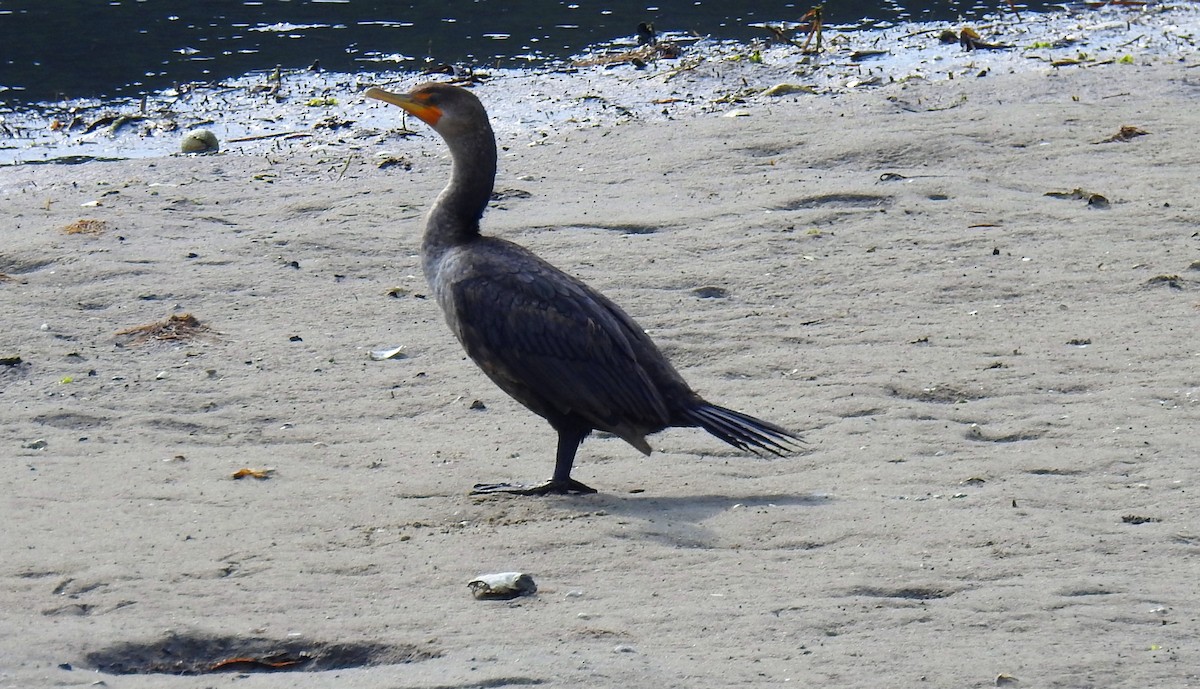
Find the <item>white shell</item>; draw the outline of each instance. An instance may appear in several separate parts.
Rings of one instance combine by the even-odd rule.
[[[380,361],[390,359],[404,358],[403,352],[404,346],[402,345],[389,350],[373,350],[369,352],[370,358],[373,360]]]
[[[506,600],[525,595],[531,595],[537,591],[537,585],[529,574],[518,572],[502,572],[504,573],[484,574],[467,583],[476,599],[495,599]]]

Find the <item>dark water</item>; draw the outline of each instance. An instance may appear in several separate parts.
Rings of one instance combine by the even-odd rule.
[[[651,21],[659,31],[679,31],[742,40],[765,36],[749,23],[799,19],[812,2],[713,0],[587,0],[392,2],[369,0],[0,0],[0,102],[10,105],[75,98],[133,97],[180,83],[212,81],[276,67],[303,68],[318,60],[323,69],[346,72],[425,67],[426,62],[513,67],[576,54],[586,47],[633,34],[638,22]],[[826,3],[824,13],[828,24],[869,25],[874,22],[968,19],[999,10],[1006,0],[843,0]],[[1046,3],[1026,0],[1017,6],[1039,9]]]

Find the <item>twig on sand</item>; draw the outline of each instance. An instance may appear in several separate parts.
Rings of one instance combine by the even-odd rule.
[[[235,138],[227,140],[227,143],[235,143],[264,140],[268,139],[284,137],[307,137],[313,135],[308,132],[291,131],[289,132],[283,132],[257,135]]]
[[[705,61],[705,57],[701,56],[692,60],[664,73],[659,73],[647,75],[641,78],[647,79],[656,77],[661,75],[664,76],[664,81],[669,81],[683,72],[694,70]]]
[[[337,181],[341,181],[344,177],[354,157],[355,156],[351,155],[347,157],[347,158],[338,176]]]

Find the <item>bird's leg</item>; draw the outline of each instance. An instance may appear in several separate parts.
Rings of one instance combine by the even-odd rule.
[[[551,479],[540,486],[546,488],[546,492],[565,493],[579,493],[584,494],[597,492],[596,490],[571,478],[570,475],[578,448],[592,430],[586,427],[581,429],[558,429],[559,436],[556,454],[556,465]]]
[[[504,493],[522,495],[575,494],[597,493],[595,489],[570,478],[576,453],[581,442],[590,432],[590,428],[572,429],[558,429],[559,436],[557,449],[555,470],[551,479],[540,484],[529,486],[514,484],[476,484],[470,494]]]

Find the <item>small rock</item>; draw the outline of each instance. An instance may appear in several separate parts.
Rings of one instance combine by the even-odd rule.
[[[728,292],[724,288],[713,286],[704,286],[692,290],[692,294],[698,298],[707,299],[716,299],[728,297]]]
[[[219,151],[219,142],[216,136],[210,131],[206,129],[197,129],[186,133],[182,139],[180,149],[182,153],[195,154],[214,153]]]
[[[636,651],[634,647],[629,645],[622,644],[614,647],[613,651],[616,653],[635,653]]]
[[[779,83],[768,88],[761,93],[765,96],[779,96],[792,94],[801,92],[812,93],[813,91],[812,87],[788,83]]]

